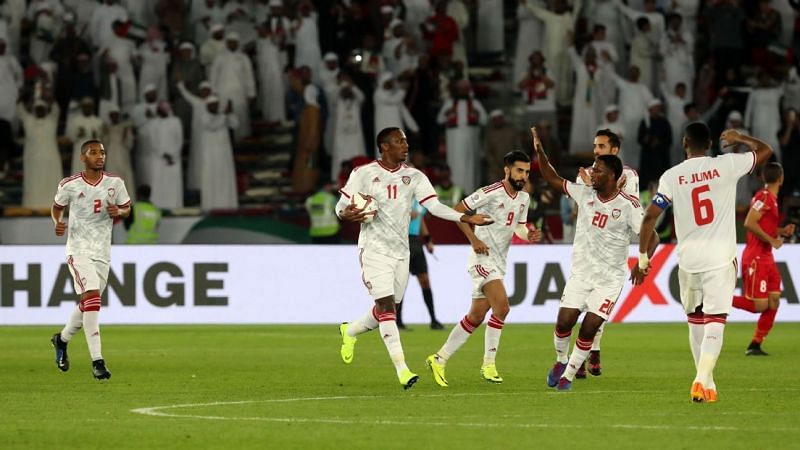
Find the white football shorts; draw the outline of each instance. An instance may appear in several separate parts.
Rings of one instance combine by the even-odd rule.
[[[489,282],[495,280],[503,280],[505,275],[501,270],[491,263],[484,263],[482,264],[476,264],[468,267],[468,272],[472,280],[473,289],[472,290],[472,298],[474,299],[487,298],[483,291],[483,287]]]
[[[598,280],[590,280],[583,278],[574,276],[570,276],[565,286],[560,302],[560,307],[566,308],[577,309],[583,312],[590,312],[602,318],[607,321],[613,310],[623,287],[624,281],[615,281],[606,279]]]
[[[72,275],[75,292],[80,295],[88,291],[97,290],[102,294],[107,284],[109,269],[109,262],[93,259],[85,255],[71,255],[67,257],[67,264]]]
[[[737,264],[735,259],[732,263],[721,268],[705,272],[691,273],[679,269],[679,281],[681,301],[687,314],[695,312],[696,308],[701,305],[704,314],[729,314],[732,305],[732,301],[737,279]]]
[[[395,303],[400,303],[405,292],[409,276],[409,257],[407,256],[403,259],[397,259],[370,251],[363,248],[359,250],[359,261],[361,266],[362,280],[372,298],[376,300],[393,295]]]

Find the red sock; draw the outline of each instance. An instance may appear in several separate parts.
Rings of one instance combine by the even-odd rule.
[[[758,321],[755,333],[753,338],[753,342],[760,343],[764,340],[773,326],[776,317],[777,309],[768,309],[762,312]]]
[[[733,296],[733,306],[738,309],[742,309],[753,313],[757,312],[755,308],[755,304],[754,301],[748,299],[743,296]]]

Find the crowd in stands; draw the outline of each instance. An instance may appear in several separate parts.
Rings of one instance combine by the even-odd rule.
[[[0,3],[0,176],[10,176],[11,161],[22,152],[23,207],[48,209],[57,182],[66,174],[59,155],[60,146],[72,144],[71,172],[80,171],[79,148],[84,140],[102,138],[108,150],[108,170],[121,175],[129,186],[151,185],[153,202],[162,209],[182,207],[186,190],[200,191],[199,206],[205,211],[238,208],[235,148],[258,133],[259,127],[291,129],[294,136],[291,175],[294,192],[311,194],[330,180],[341,185],[352,167],[376,157],[374,137],[383,126],[400,126],[408,133],[415,163],[446,191],[465,193],[502,176],[501,155],[514,148],[527,148],[527,127],[537,125],[546,149],[558,163],[590,153],[595,130],[608,127],[623,137],[622,160],[640,173],[642,191],[648,191],[666,169],[682,160],[681,130],[689,121],[704,120],[717,132],[733,126],[770,143],[786,172],[785,194],[800,194],[800,76],[798,68],[800,45],[800,3],[788,0],[551,0],[71,0],[7,0]],[[740,183],[739,204],[744,209],[759,183],[756,174]],[[476,61],[493,61],[492,84],[472,76]],[[543,198],[557,211],[559,203],[549,192]],[[742,151],[736,148],[715,148],[716,152]]]

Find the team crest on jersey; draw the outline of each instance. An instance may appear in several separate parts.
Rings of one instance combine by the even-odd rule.
[[[525,205],[520,205],[519,211],[520,215],[522,215],[524,211]]]
[[[408,185],[409,185],[411,181],[411,177],[409,176],[402,176],[401,181],[402,179],[403,184]]]
[[[618,219],[619,218],[621,214],[621,210],[619,209],[613,209],[612,212],[612,216],[614,219]]]
[[[108,191],[108,197],[112,197],[112,199],[115,195],[115,188],[111,187],[109,187],[107,193]]]
[[[480,199],[480,195],[476,193],[477,194],[475,194],[470,198],[474,201],[478,201]]]

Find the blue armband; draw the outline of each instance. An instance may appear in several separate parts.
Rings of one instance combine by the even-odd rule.
[[[655,205],[663,210],[670,206],[671,202],[671,201],[668,197],[663,194],[659,193],[658,193],[654,196],[653,203]]]

